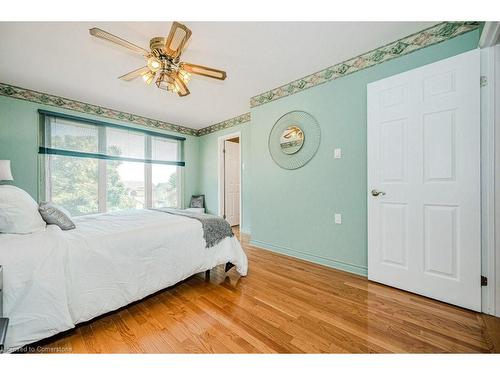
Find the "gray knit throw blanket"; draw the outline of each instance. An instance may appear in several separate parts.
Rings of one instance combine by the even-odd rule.
[[[166,208],[159,208],[154,210],[170,214],[188,217],[199,221],[202,225],[204,238],[206,242],[206,247],[209,248],[216,245],[225,238],[234,236],[232,229],[228,222],[224,219],[218,216],[202,213],[187,212],[183,210]]]

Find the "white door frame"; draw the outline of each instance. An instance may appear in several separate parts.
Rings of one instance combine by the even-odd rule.
[[[496,21],[487,21],[484,25],[480,38],[479,45],[480,48],[490,47],[496,45],[500,39],[500,22]]]
[[[495,245],[495,238],[498,234],[498,215],[495,221],[495,201],[498,208],[499,195],[495,196],[495,186],[499,183],[495,179],[495,165],[499,160],[495,161],[495,144],[498,139],[498,128],[495,132],[495,116],[499,116],[495,111],[495,102],[499,99],[495,93],[495,76],[499,77],[497,70],[500,69],[500,65],[496,61],[500,56],[500,47],[481,48],[481,209],[481,235],[482,249],[481,253],[482,275],[488,277],[488,285],[482,288],[482,312],[493,315],[500,316],[500,280],[499,262],[500,258],[500,248]]]
[[[223,217],[224,207],[224,179],[225,175],[224,170],[224,154],[223,156],[224,141],[234,138],[239,138],[239,178],[240,190],[239,195],[240,215],[239,226],[241,231],[241,226],[243,213],[242,208],[242,183],[241,185],[242,177],[242,160],[241,156],[242,152],[242,142],[241,131],[236,132],[225,135],[218,137],[218,215]]]
[[[500,151],[498,147],[500,144],[500,65],[500,43],[494,47],[495,64],[494,67],[495,70],[494,77],[490,78],[491,86],[495,86],[494,91],[493,107],[494,113],[494,120],[492,124],[495,135],[495,144],[493,145],[495,165],[494,169],[496,173],[494,177],[494,184],[493,189],[495,192],[495,214],[494,218],[496,231],[494,233],[494,243],[496,258],[494,264],[496,264],[495,271],[495,281],[491,283],[496,300],[496,310],[495,315],[500,317],[500,190],[500,173],[497,171],[500,166]]]

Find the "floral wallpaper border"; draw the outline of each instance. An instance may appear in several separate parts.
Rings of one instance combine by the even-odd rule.
[[[475,30],[479,27],[479,22],[443,22],[383,46],[327,68],[279,87],[252,97],[249,102],[251,108],[265,104],[319,85],[345,76],[361,70],[410,53],[415,51],[450,39],[468,32]]]
[[[198,136],[202,136],[218,131],[239,125],[250,121],[251,117],[250,113],[246,113],[235,117],[204,128],[198,130]]]
[[[0,82],[0,95],[8,97],[20,99],[33,102],[76,111],[88,114],[121,121],[125,121],[151,128],[175,132],[193,136],[198,136],[198,130],[173,124],[166,122],[107,108],[82,102],[48,94],[7,84]]]

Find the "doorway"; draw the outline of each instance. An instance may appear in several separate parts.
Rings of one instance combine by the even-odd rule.
[[[231,226],[239,226],[241,222],[241,133],[237,132],[220,137],[218,142],[219,168],[218,180],[219,190],[219,215],[225,218]]]

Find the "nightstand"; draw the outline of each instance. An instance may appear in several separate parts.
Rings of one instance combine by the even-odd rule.
[[[0,353],[2,353],[4,349],[4,345],[8,326],[9,319],[3,317],[3,268],[0,264]]]

